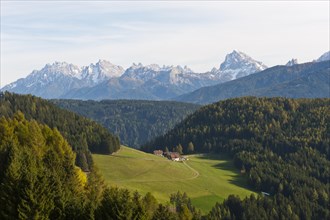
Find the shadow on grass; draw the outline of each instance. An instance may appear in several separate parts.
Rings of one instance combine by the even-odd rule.
[[[254,192],[256,191],[253,188],[249,186],[248,182],[248,178],[247,174],[241,174],[239,169],[234,166],[233,159],[227,154],[221,153],[223,154],[205,154],[197,157],[201,159],[212,160],[217,160],[217,161],[221,160],[222,161],[211,166],[220,170],[229,171],[233,173],[232,175],[227,175],[232,178],[228,181],[229,183],[239,187],[247,189]]]
[[[234,174],[229,176],[233,179],[227,181],[232,184],[252,191],[254,190],[248,185],[248,176],[247,178],[246,174],[241,174],[239,170],[235,167],[232,161],[225,161],[212,166],[218,169],[229,171],[233,172]]]

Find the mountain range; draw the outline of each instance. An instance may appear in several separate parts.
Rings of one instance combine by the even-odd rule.
[[[157,100],[170,99],[188,92],[191,92],[202,87],[221,83],[255,73],[263,70],[267,68],[264,64],[251,58],[242,52],[235,50],[226,56],[224,61],[219,68],[215,68],[205,73],[197,73],[187,67],[175,66],[161,66],[154,64],[145,66],[140,63],[134,64],[125,71],[122,66],[115,65],[102,59],[95,64],[90,64],[89,66],[81,67],[63,62],[56,62],[52,64],[48,64],[40,70],[35,70],[25,78],[16,81],[1,89],[12,92],[24,94],[31,94],[45,98],[88,99],[100,100],[103,99],[146,99]]]
[[[274,96],[281,95],[289,97],[320,97],[312,92],[308,91],[311,94],[304,95],[304,88],[312,91],[314,87],[306,84],[306,78],[302,77],[299,82],[293,82],[289,83],[289,77],[284,72],[291,71],[290,68],[296,69],[298,63],[297,59],[292,59],[284,66],[277,66],[269,69],[261,62],[254,59],[242,52],[235,50],[227,55],[219,67],[204,73],[197,73],[186,66],[160,66],[156,64],[146,65],[138,64],[134,64],[125,70],[124,68],[105,60],[99,60],[96,64],[80,67],[76,65],[63,62],[56,62],[52,64],[48,64],[40,70],[35,70],[25,78],[16,81],[2,88],[1,91],[8,91],[23,94],[31,94],[45,98],[52,99],[79,99],[84,100],[123,99],[164,100],[175,100],[198,103],[207,103],[227,98],[246,95],[252,95],[263,96],[261,95]],[[251,88],[252,83],[251,79],[268,81],[260,88]],[[312,62],[315,64],[319,62],[330,60],[329,51]],[[290,92],[299,83],[301,94],[295,94]],[[314,80],[315,87],[318,83],[318,80],[326,80],[319,83],[327,82],[326,74],[322,77]],[[276,81],[269,80],[272,76],[273,71],[277,73],[276,77],[283,81],[274,80]],[[232,93],[222,88],[230,86]],[[307,81],[314,77],[319,76],[311,74]],[[283,71],[284,76],[279,76]],[[279,85],[279,83],[285,83],[285,85]],[[330,86],[323,86],[324,89]],[[319,94],[324,93],[323,89]],[[299,80],[297,76],[294,80]],[[291,94],[285,94],[286,91]]]
[[[40,70],[35,70],[25,78],[16,81],[2,88],[2,91],[6,90],[12,92],[23,94],[31,94],[45,98],[57,98],[74,89],[94,86],[106,80],[120,76],[124,71],[123,67],[114,65],[107,61],[103,60],[99,60],[96,64],[90,64],[89,66],[81,67],[63,62],[56,62],[52,64],[46,64],[45,67]]]
[[[286,66],[275,66],[254,74],[245,77],[220,84],[214,86],[204,87],[194,91],[175,98],[176,101],[191,102],[191,103],[206,104],[230,98],[247,96],[268,97],[308,98],[330,98],[329,84],[330,74],[330,61],[313,62]]]

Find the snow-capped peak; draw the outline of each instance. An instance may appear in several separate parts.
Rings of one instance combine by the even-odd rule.
[[[136,79],[144,81],[154,78],[154,77],[159,74],[157,73],[162,70],[161,69],[157,64],[152,64],[145,66],[144,67],[141,63],[137,64],[133,63],[131,67],[128,68],[122,76],[122,77]]]
[[[39,71],[34,70],[33,73],[34,74],[40,73],[41,72],[45,74],[49,73],[50,74],[60,74],[67,75],[71,76],[76,77],[80,74],[81,70],[81,68],[77,66],[72,64],[68,64],[67,62],[59,62],[57,61],[52,64],[46,64],[44,68]]]
[[[64,62],[56,62],[52,64],[47,64],[43,69],[34,71],[28,76],[9,85],[3,89],[21,93],[29,93],[48,98],[58,98],[72,91],[75,92],[82,88],[87,89],[90,87],[95,87],[105,81],[110,82],[105,85],[113,85],[118,87],[118,92],[124,92],[120,89],[131,89],[137,87],[153,89],[162,88],[163,91],[174,89],[175,93],[179,92],[186,92],[194,90],[204,86],[215,85],[213,84],[224,82],[254,73],[262,70],[267,67],[260,62],[255,60],[241,52],[235,50],[226,56],[225,61],[221,64],[219,69],[213,68],[211,72],[201,73],[196,73],[186,66],[160,66],[156,64],[144,65],[140,63],[134,64],[125,71],[121,66],[117,66],[106,60],[100,60],[87,66],[80,67]]]
[[[262,62],[254,60],[249,56],[242,52],[235,50],[233,50],[233,52],[229,54],[226,55],[225,60],[222,64],[221,62],[220,68],[217,71],[213,69],[211,72],[213,73],[217,73],[219,79],[224,82],[225,81],[236,79],[240,77],[246,76],[256,72],[262,71],[268,67],[262,63]]]
[[[93,64],[93,63],[88,66],[83,68],[80,78],[90,82],[91,84],[95,84],[100,83],[100,82],[114,77],[118,77],[122,75],[124,71],[123,67],[115,65],[108,61],[104,60],[100,60],[95,64]]]
[[[181,74],[193,73],[193,71],[189,68],[186,66],[183,67],[179,65],[178,65],[174,67],[173,66],[169,69],[172,73]]]
[[[149,69],[155,71],[161,71],[162,68],[157,64],[149,64],[151,65],[147,65],[146,68],[147,69]]]
[[[292,66],[298,64],[298,60],[293,58],[287,62],[286,66]]]
[[[317,62],[327,61],[330,60],[330,51],[327,52],[320,56],[317,60]]]
[[[223,71],[230,69],[232,70],[235,69],[240,69],[245,66],[251,65],[251,64],[257,69],[259,69],[259,71],[264,69],[267,68],[262,62],[257,61],[253,59],[249,56],[244,53],[239,51],[233,50],[233,52],[231,53],[226,55],[225,60],[220,66],[220,70]]]

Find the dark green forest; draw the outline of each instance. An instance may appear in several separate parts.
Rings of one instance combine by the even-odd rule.
[[[91,189],[86,176],[79,168],[75,166],[75,155],[67,142],[61,135],[57,129],[50,129],[47,125],[42,125],[33,120],[29,122],[24,117],[23,113],[18,113],[13,116],[13,119],[0,118],[0,156],[1,160],[0,171],[0,219],[46,219],[50,218],[54,219],[68,217],[79,216],[82,209],[82,203],[83,197],[87,197]]]
[[[66,110],[61,109],[50,102],[30,95],[19,95],[6,92],[4,93],[0,93],[0,117],[3,116],[9,118],[13,117],[14,114],[21,111],[25,116],[27,120],[33,119],[42,124],[45,124],[52,128],[56,128],[63,135],[77,155],[76,162],[83,170],[87,171],[92,163],[92,158],[90,152],[105,154],[110,154],[118,150],[120,147],[119,139],[102,126],[93,121]]]
[[[180,144],[183,148],[183,153],[188,152],[189,142],[193,143],[195,152],[202,153],[224,153],[229,154],[233,157],[235,164],[248,179],[251,187],[257,191],[267,193],[263,196],[246,198],[242,200],[235,196],[230,196],[222,203],[217,204],[209,214],[209,219],[330,219],[329,209],[330,151],[330,99],[306,99],[262,98],[246,97],[223,101],[203,107],[187,118],[166,134],[145,145],[143,149],[149,152],[159,147],[172,149]]]
[[[0,117],[0,219],[108,219],[156,219],[199,219],[201,214],[195,210],[186,194],[178,193],[171,195],[169,204],[164,205],[158,203],[153,195],[149,193],[143,196],[136,192],[132,193],[128,190],[105,186],[104,181],[94,166],[89,167],[91,172],[85,173],[79,167],[75,166],[75,154],[67,142],[56,128],[52,129],[45,125],[40,124],[34,120],[28,121],[20,111],[11,118]]]
[[[165,101],[154,101],[132,100],[114,100],[92,101],[68,100],[52,100],[53,103],[62,108],[72,111],[89,118],[101,124],[113,133],[119,136],[121,143],[130,147],[137,148],[148,141],[164,134],[187,116],[192,113],[200,107],[199,105],[184,103]]]
[[[159,204],[151,192],[144,195],[124,189],[106,186],[102,177],[90,158],[90,151],[100,153],[111,153],[119,149],[119,140],[100,125],[74,113],[60,109],[47,101],[28,95],[18,95],[7,93],[0,94],[0,219],[158,219],[320,219],[329,219],[330,160],[330,99],[309,99],[259,98],[248,97],[228,100],[202,107],[193,114],[189,116],[164,135],[157,138],[143,147],[144,151],[151,151],[159,146],[171,149],[180,145],[184,153],[223,153],[231,155],[237,167],[248,180],[251,187],[261,194],[242,199],[234,195],[229,196],[225,201],[217,203],[205,217],[195,208],[187,195],[179,192],[171,195],[167,204]]]

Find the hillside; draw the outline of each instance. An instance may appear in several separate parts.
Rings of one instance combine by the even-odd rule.
[[[327,208],[329,203],[327,193],[329,189],[328,181],[330,177],[330,153],[330,142],[328,121],[330,121],[330,99],[300,99],[296,100],[281,98],[239,98],[223,101],[203,107],[188,117],[165,135],[157,138],[142,149],[149,151],[161,147],[183,145],[183,151],[187,152],[188,143],[192,142],[196,152],[230,153],[234,159],[236,167],[246,172],[249,179],[249,184],[254,190],[270,193],[271,199],[260,199],[260,204],[268,202],[275,209],[276,213],[263,206],[258,206],[258,210],[270,214],[275,218],[280,215],[286,218],[304,218],[323,219],[330,214]],[[243,210],[250,210],[255,203],[255,197],[242,201],[238,199],[230,198],[242,206],[242,211],[233,210],[233,215],[240,216],[244,214]],[[225,204],[215,206],[215,210],[225,210],[229,207]],[[289,213],[281,208],[285,204],[289,204],[293,211]],[[310,199],[312,195],[314,199]]]
[[[122,146],[120,150],[113,155],[101,155],[93,154],[94,160],[108,184],[127,188],[131,190],[136,190],[143,194],[150,192],[154,195],[159,202],[165,203],[171,194],[175,193],[179,190],[188,194],[196,208],[200,208],[204,213],[208,212],[216,202],[222,201],[231,194],[239,195],[243,198],[250,195],[252,192],[245,188],[247,183],[245,177],[241,176],[238,169],[235,169],[233,162],[225,156],[213,155],[194,155],[190,156],[188,161],[183,162],[174,162],[164,158]]]
[[[0,115],[9,118],[13,117],[14,114],[19,111],[23,113],[28,120],[33,119],[42,124],[45,124],[52,128],[57,128],[69,143],[77,154],[76,162],[82,169],[87,170],[92,164],[90,152],[109,154],[118,150],[120,146],[118,137],[113,135],[103,127],[97,123],[69,111],[61,109],[50,102],[30,95],[19,95],[6,92],[4,93],[0,93]]]
[[[78,219],[87,214],[86,210],[87,206],[82,205],[83,198],[87,193],[89,186],[86,175],[78,168],[74,165],[75,161],[75,155],[69,145],[56,129],[50,129],[48,126],[40,124],[33,120],[28,122],[22,113],[16,113],[12,119],[0,118],[0,156],[1,160],[0,173],[0,219],[52,219],[63,218]]]
[[[134,148],[138,148],[143,144],[157,136],[165,134],[165,132],[172,128],[179,122],[199,108],[200,106],[193,104],[175,102],[165,101],[153,101],[131,100],[114,100],[92,101],[66,100],[52,100],[53,103],[60,107],[77,113],[93,120],[101,124],[113,133],[119,136],[121,143]]]
[[[210,103],[230,98],[247,96],[270,97],[278,96],[292,98],[325,98],[329,97],[330,91],[329,85],[330,69],[330,61],[325,61],[323,62],[319,62],[300,64],[289,66],[276,66],[257,73],[221,84],[202,88],[190,93],[185,94],[174,99],[180,101],[203,104]]]
[[[186,194],[178,193],[171,195],[171,211],[169,204],[159,204],[151,193],[144,195],[135,192],[131,192],[124,188],[106,186],[103,180],[94,165],[88,174],[84,173],[81,169],[75,166],[75,154],[67,142],[56,128],[52,129],[33,120],[27,121],[21,111],[14,114],[12,118],[0,117],[0,158],[1,162],[0,171],[0,219],[70,219],[74,220],[87,219],[160,219],[160,217],[167,219],[181,219],[185,216],[196,219],[201,219],[200,213],[192,205]]]

